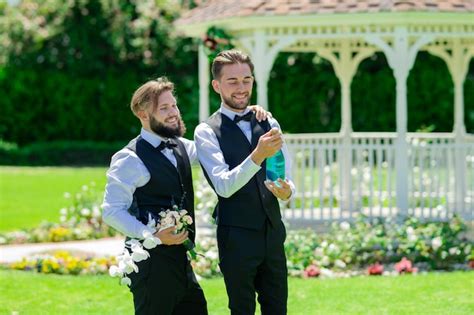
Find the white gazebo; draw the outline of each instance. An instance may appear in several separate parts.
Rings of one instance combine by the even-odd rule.
[[[259,104],[267,108],[267,85],[273,64],[279,52],[313,52],[330,61],[341,84],[342,105],[342,120],[340,132],[336,134],[297,134],[285,135],[295,166],[294,177],[299,192],[284,214],[291,220],[351,220],[356,213],[362,212],[370,216],[408,214],[428,218],[447,218],[454,212],[472,221],[474,208],[474,135],[465,133],[463,85],[474,50],[474,0],[415,0],[411,1],[335,0],[272,0],[268,1],[208,0],[184,14],[174,25],[187,37],[203,38],[210,26],[222,28],[233,36],[233,44],[250,54],[254,62]],[[454,84],[454,124],[452,133],[407,133],[407,78],[421,49],[445,60]],[[360,62],[379,51],[383,52],[396,80],[396,133],[356,133],[351,130],[351,83]],[[200,94],[199,119],[204,120],[209,114],[209,63],[202,44],[199,48],[199,72]]]

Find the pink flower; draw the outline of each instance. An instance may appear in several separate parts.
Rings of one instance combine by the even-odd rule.
[[[379,262],[376,262],[376,263],[369,266],[367,270],[368,274],[371,275],[382,275],[384,270],[384,269],[383,265],[379,264]]]
[[[413,273],[417,272],[417,268],[413,268],[412,263],[412,262],[405,257],[403,257],[401,261],[396,264],[395,265],[395,269],[399,274],[406,273]]]
[[[318,277],[320,274],[321,273],[319,268],[315,265],[313,264],[306,267],[306,268],[304,272],[304,276],[305,278],[314,277]]]
[[[214,38],[208,37],[206,36],[203,41],[205,46],[212,50],[215,50],[217,47],[217,42]]]

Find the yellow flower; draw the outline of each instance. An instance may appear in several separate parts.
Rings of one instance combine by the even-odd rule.
[[[72,232],[68,229],[60,226],[58,227],[54,227],[49,230],[49,239],[54,242],[62,241],[70,239],[72,235]]]

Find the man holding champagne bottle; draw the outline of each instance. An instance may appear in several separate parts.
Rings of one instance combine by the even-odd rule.
[[[255,119],[255,115],[248,109],[253,87],[253,64],[248,56],[238,51],[230,50],[219,53],[212,63],[213,88],[221,97],[221,108],[195,129],[195,142],[198,156],[206,177],[218,196],[218,202],[214,214],[217,224],[217,237],[219,252],[220,268],[224,276],[231,314],[254,314],[256,306],[255,293],[257,293],[262,315],[270,314],[275,315],[287,313],[287,275],[286,258],[283,245],[286,237],[286,232],[281,217],[278,200],[288,200],[294,193],[294,185],[290,178],[290,164],[286,146],[283,141],[279,124],[275,119],[259,122]]]

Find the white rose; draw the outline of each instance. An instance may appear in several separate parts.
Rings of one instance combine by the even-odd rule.
[[[434,251],[435,249],[435,251],[439,249],[442,245],[442,241],[441,237],[437,237],[433,239],[432,238],[431,244]]]
[[[332,253],[336,253],[340,250],[339,249],[336,245],[331,243],[328,248],[328,251]]]
[[[330,278],[334,277],[334,273],[330,270],[326,268],[321,268],[320,271],[321,276],[324,277]]]
[[[161,220],[161,223],[162,229],[168,228],[168,227],[176,225],[174,223],[174,219],[166,217]]]
[[[343,222],[340,224],[340,228],[343,230],[349,230],[350,228],[350,224],[347,222]]]
[[[338,259],[338,260],[335,261],[335,266],[342,269],[346,268],[346,263],[343,261]]]
[[[109,268],[109,275],[113,277],[114,277],[121,276],[119,277],[123,276],[123,272],[117,267],[119,266],[113,265]]]
[[[119,264],[119,268],[124,271],[124,273],[128,274],[134,271],[135,269],[133,264],[127,261],[120,261]]]
[[[131,256],[133,261],[135,262],[139,262],[146,259],[151,256],[150,255],[145,249],[144,250],[140,244],[139,244],[132,246],[132,254]]]
[[[93,205],[92,215],[97,218],[101,216],[101,212],[99,207],[95,205],[94,207]]]
[[[323,256],[322,261],[321,259],[321,264],[324,266],[328,266],[330,263],[329,257],[327,256]]]
[[[171,210],[170,215],[176,219],[179,219],[180,217],[179,213],[177,212],[179,211],[172,211]]]
[[[149,237],[144,240],[143,245],[146,249],[151,249],[156,247],[159,243],[159,242],[158,238],[154,237]]]
[[[81,215],[85,216],[89,216],[90,214],[90,210],[86,208],[83,208],[81,211]]]
[[[134,271],[137,272],[139,271],[138,266],[133,262],[132,258],[127,250],[125,249],[123,253],[123,254],[118,256],[117,259],[119,262],[119,268],[123,271],[128,274]]]
[[[191,216],[187,215],[185,217],[184,215],[183,221],[187,223],[185,224],[191,225],[193,222],[193,220]]]
[[[322,257],[324,255],[324,251],[321,247],[317,247],[314,252],[315,256]]]
[[[131,284],[131,279],[125,276],[125,277],[122,278],[120,283],[121,285],[125,285],[130,286]]]

